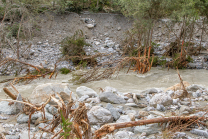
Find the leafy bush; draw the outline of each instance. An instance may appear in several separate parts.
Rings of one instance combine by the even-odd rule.
[[[1,6],[0,7],[0,19],[3,19],[4,13],[5,8]]]
[[[192,60],[191,56],[187,56],[187,57],[184,55],[180,56],[182,55],[180,53],[176,53],[178,54],[175,54],[175,56],[173,60],[173,67],[176,68],[181,69],[186,68],[187,63],[192,62],[193,62],[193,58]]]
[[[152,67],[154,67],[158,65],[159,59],[156,55],[153,60],[153,63],[152,60],[153,57],[150,57],[149,62],[151,63],[152,62]]]
[[[165,67],[167,62],[165,57],[163,55],[160,59],[159,57],[159,65],[162,65],[160,66]]]
[[[19,28],[19,24],[18,23],[14,23],[13,25],[7,28],[9,31],[8,37],[13,37],[17,38]]]
[[[83,67],[86,67],[88,63],[95,62],[96,64],[96,61],[92,59],[87,59],[83,60],[82,57],[86,55],[86,54],[83,48],[86,45],[90,45],[86,43],[84,38],[83,33],[81,30],[77,30],[79,31],[76,31],[74,35],[70,37],[66,37],[61,43],[61,45],[62,49],[61,47],[62,54],[65,56],[66,55],[70,57],[72,57],[72,61],[74,65],[83,65]]]
[[[87,44],[84,39],[83,34],[84,33],[80,30],[78,30],[78,32],[77,30],[73,36],[64,38],[61,43],[62,50],[61,50],[63,55],[74,56],[81,56],[85,55],[85,52],[83,48],[86,44],[87,46]]]
[[[193,59],[189,54],[186,59],[188,62],[193,62]]]

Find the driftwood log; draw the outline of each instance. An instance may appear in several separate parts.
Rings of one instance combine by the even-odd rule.
[[[164,117],[151,119],[135,121],[120,123],[115,123],[103,125],[101,128],[96,131],[95,132],[95,139],[99,139],[100,137],[112,132],[117,129],[129,127],[145,125],[150,124],[157,123],[161,123],[174,122],[181,121],[191,123],[189,122],[193,123],[197,123],[200,119],[201,120],[205,119],[203,117],[191,116],[175,116],[173,117]],[[180,122],[179,122],[177,123],[182,123]]]

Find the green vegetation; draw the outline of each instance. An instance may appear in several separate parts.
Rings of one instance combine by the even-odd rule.
[[[90,44],[86,43],[84,38],[83,33],[81,30],[77,30],[74,35],[70,37],[66,37],[66,38],[62,40],[61,45],[62,48],[61,49],[63,56],[66,56],[71,59],[74,65],[81,65],[82,67],[86,67],[90,64],[92,66],[97,63],[95,58],[87,58],[83,59],[83,57],[86,57],[86,54],[84,50],[84,46],[90,46]]]
[[[83,48],[86,45],[88,45],[85,41],[83,34],[84,33],[80,30],[79,30],[77,31],[76,31],[74,35],[70,37],[66,37],[61,43],[62,51],[63,55],[74,56],[81,56],[85,55],[85,52]]]
[[[187,61],[192,63],[193,61],[193,57],[192,59],[190,55],[188,55],[186,59]]]
[[[77,30],[79,31],[76,31],[74,35],[70,37],[66,37],[61,43],[62,50],[61,48],[62,54],[65,56],[66,55],[70,57],[72,57],[72,61],[75,65],[80,64],[84,63],[82,62],[84,61],[80,60],[80,57],[87,55],[86,54],[83,48],[86,45],[90,45],[86,43],[84,38],[83,33],[81,30]]]
[[[13,37],[17,38],[18,35],[19,25],[18,23],[15,23],[7,28],[9,32],[8,35],[9,38]],[[22,31],[21,28],[20,31]]]
[[[64,139],[68,139],[68,138],[70,135],[71,128],[72,122],[69,122],[69,119],[65,119],[64,115],[63,117],[63,113],[61,110],[60,115],[61,113],[61,118],[62,122],[61,125],[64,132],[59,135],[64,136]]]
[[[163,66],[161,67],[166,67],[166,62],[167,64],[166,57],[163,56],[159,58],[159,65]]]
[[[39,72],[36,70],[32,71],[31,74],[33,75],[37,75],[44,74],[50,71],[49,69],[41,69],[43,68],[39,69],[41,71]],[[51,73],[47,74],[50,75],[50,74]]]
[[[60,70],[62,75],[63,74],[67,74],[71,72],[71,70],[66,68],[62,68]]]
[[[154,67],[158,65],[159,59],[156,55],[153,60],[152,66]],[[151,64],[152,60],[153,57],[150,57],[149,61]]]

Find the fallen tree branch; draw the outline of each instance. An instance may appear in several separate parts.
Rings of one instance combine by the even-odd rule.
[[[96,131],[95,132],[95,139],[97,139],[104,135],[105,135],[112,132],[117,129],[129,127],[145,125],[150,124],[157,123],[161,123],[174,122],[180,124],[178,123],[183,123],[181,122],[177,122],[175,121],[180,121],[187,122],[194,121],[194,123],[196,123],[200,120],[201,120],[205,119],[203,117],[191,116],[175,116],[173,117],[164,117],[151,119],[135,121],[128,122],[122,123],[115,123],[103,125],[101,128]]]
[[[35,105],[28,102],[19,101],[15,100],[4,99],[0,99],[0,101],[5,101],[12,102],[16,102],[24,104],[31,107],[32,108],[37,110],[38,111],[44,108],[46,104],[48,104],[50,101],[52,96],[50,97],[49,97],[47,101],[39,107],[35,106]]]
[[[4,63],[1,63],[0,66],[1,66],[8,62],[8,61],[12,61],[17,62],[22,64],[27,65],[34,68],[39,72],[41,72],[38,67],[25,62],[21,61],[17,59],[8,58],[4,60]]]

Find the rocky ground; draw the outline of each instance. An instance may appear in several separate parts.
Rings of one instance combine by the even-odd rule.
[[[194,84],[190,86],[186,81],[184,83],[190,96],[186,98],[178,99],[182,91],[179,84],[176,85],[169,88],[165,91],[154,88],[142,91],[140,94],[119,92],[117,89],[108,86],[100,92],[96,92],[90,88],[83,86],[78,87],[72,95],[73,100],[76,102],[74,108],[78,107],[79,103],[77,102],[84,102],[88,109],[87,113],[92,133],[93,133],[103,125],[109,123],[118,123],[142,120],[143,119],[151,119],[160,117],[181,116],[191,116],[208,117],[207,110],[208,92],[208,88]],[[4,134],[7,139],[28,139],[28,124],[29,116],[21,112],[22,106],[17,103],[11,105],[6,101],[0,101],[0,132]],[[102,138],[105,139],[160,139],[164,137],[166,132],[164,130],[167,125],[160,126],[158,123],[142,126],[130,127],[117,130],[113,133]],[[50,128],[50,120],[56,117],[58,109],[54,107],[52,102],[45,106],[45,116],[48,121],[43,123],[42,122],[42,112],[36,112],[31,116],[30,133],[31,137],[40,138],[49,138],[53,136],[51,133],[40,131],[40,127],[43,128],[47,126]],[[71,91],[68,83],[59,84],[53,83],[48,83],[46,84],[40,85],[35,88],[32,93],[33,99],[29,100],[34,104],[40,104],[46,101],[49,96],[55,92],[58,92],[62,96],[64,92],[69,95]],[[208,130],[206,126],[194,124],[191,128],[191,130],[187,131],[172,133],[168,136],[175,139],[199,139],[208,138]],[[62,128],[59,126],[55,130],[56,133]],[[21,100],[20,94],[17,100]]]
[[[93,55],[99,53],[103,53],[107,54],[111,53],[113,55],[100,58],[98,58],[98,63],[100,63],[111,60],[115,60],[121,57],[122,53],[122,42],[126,37],[125,32],[131,28],[132,24],[132,20],[125,17],[120,14],[114,14],[100,13],[96,14],[85,12],[79,15],[75,13],[71,13],[64,15],[59,16],[52,14],[41,15],[37,21],[41,24],[41,30],[39,35],[35,37],[29,42],[20,42],[21,48],[21,56],[20,60],[24,61],[31,64],[38,66],[42,64],[46,68],[53,69],[55,64],[62,55],[61,50],[60,43],[65,37],[73,35],[76,30],[82,30],[85,36],[86,40],[91,46],[86,46],[85,49],[87,55]],[[181,25],[180,23],[173,25],[171,33],[166,26],[171,26],[171,22],[167,19],[162,20],[157,22],[154,29],[153,37],[153,41],[158,45],[154,47],[154,55],[161,57],[170,43],[175,41],[177,35],[179,35]],[[208,55],[207,51],[208,47],[208,35],[205,33],[201,42],[203,50],[200,56],[191,56],[194,60],[193,63],[189,63],[187,67],[192,68],[203,69],[203,68],[207,69],[208,65]],[[200,46],[201,31],[200,29],[202,25],[200,19],[195,27],[196,29],[194,33],[193,40],[190,41],[194,44],[194,48]],[[2,58],[10,57],[11,58],[16,58],[16,54],[14,52],[11,48],[6,47],[1,50],[2,54]],[[65,67],[73,70],[74,68],[72,62],[68,61],[63,61],[58,65],[58,69]],[[9,71],[13,67],[7,67],[8,70],[7,74],[15,74],[15,71]],[[13,45],[15,46],[17,42],[16,40],[13,40]],[[171,58],[167,58],[164,60],[168,61],[172,60]],[[29,49],[25,49],[29,46]],[[0,71],[1,76],[2,71]]]

